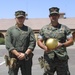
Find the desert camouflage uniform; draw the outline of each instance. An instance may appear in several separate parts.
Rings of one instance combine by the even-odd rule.
[[[56,50],[51,51],[48,53],[44,53],[44,59],[46,60],[50,67],[50,70],[45,71],[44,75],[54,75],[55,71],[57,72],[57,75],[70,75],[70,74],[68,66],[68,61],[69,57],[66,50],[66,47],[62,47]],[[66,42],[67,38],[71,37],[72,35],[70,29],[64,25],[60,24],[59,24],[57,28],[56,26],[56,28],[51,25],[53,24],[51,24],[44,26],[40,31],[38,37],[38,38],[42,38],[44,40],[44,44],[48,38],[54,38],[58,40],[58,41],[62,43]]]

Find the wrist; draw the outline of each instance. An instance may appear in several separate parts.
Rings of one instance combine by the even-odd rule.
[[[25,60],[28,60],[29,58],[27,53],[25,53]]]
[[[28,55],[26,52],[25,54],[26,58]]]
[[[65,47],[64,43],[62,43],[61,47]]]
[[[14,54],[17,56],[19,56],[19,53]]]

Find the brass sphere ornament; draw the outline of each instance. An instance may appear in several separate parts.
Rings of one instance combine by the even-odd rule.
[[[51,50],[55,49],[58,45],[58,40],[54,38],[49,38],[46,42],[46,44],[47,48]]]

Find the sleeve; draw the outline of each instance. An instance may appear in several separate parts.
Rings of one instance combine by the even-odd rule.
[[[33,31],[31,30],[30,34],[30,38],[29,47],[27,47],[33,51],[36,45],[36,41],[35,36]]]
[[[9,51],[13,50],[14,49],[15,49],[12,44],[11,42],[12,42],[11,32],[10,29],[8,29],[5,36],[5,41],[6,49]]]
[[[65,30],[67,39],[71,38],[72,36],[71,30],[70,30],[67,26]]]
[[[38,37],[38,39],[43,39],[43,30],[42,28],[39,32]]]

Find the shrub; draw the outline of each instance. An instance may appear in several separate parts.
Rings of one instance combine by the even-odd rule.
[[[0,45],[5,44],[5,39],[4,38],[0,38]]]

